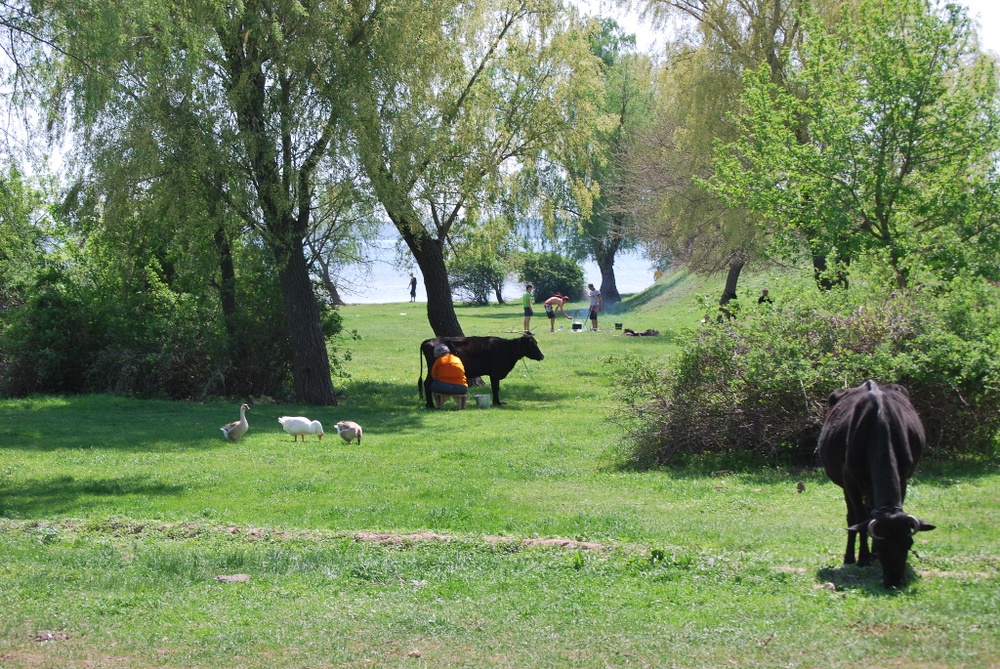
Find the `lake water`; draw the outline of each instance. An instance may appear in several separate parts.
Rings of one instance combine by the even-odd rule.
[[[396,262],[396,238],[378,239],[371,247],[370,260],[363,264],[347,266],[342,274],[346,277],[339,286],[342,299],[348,304],[404,302],[409,302],[409,278],[411,270],[418,278],[417,302],[426,302],[422,277],[412,257],[408,256],[409,265],[401,269]],[[619,292],[623,294],[640,292],[654,283],[654,268],[652,262],[642,256],[640,252],[620,253],[615,262],[615,273]],[[593,282],[599,289],[601,277],[597,264],[589,260],[582,263],[585,282]],[[508,281],[503,290],[505,301],[517,300],[523,292],[523,286],[513,281]]]

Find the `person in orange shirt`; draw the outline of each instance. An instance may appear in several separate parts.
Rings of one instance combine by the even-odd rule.
[[[438,344],[434,349],[435,361],[430,372],[432,380],[431,389],[437,409],[442,409],[445,396],[454,396],[461,410],[465,408],[468,385],[464,365],[458,357],[452,353],[446,344]]]

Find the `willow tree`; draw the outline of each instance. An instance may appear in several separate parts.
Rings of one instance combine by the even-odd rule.
[[[446,267],[447,243],[459,226],[473,225],[501,210],[517,197],[514,173],[558,141],[574,141],[590,127],[575,120],[591,113],[597,93],[596,66],[581,29],[559,3],[551,0],[405,2],[373,6],[379,30],[363,30],[354,66],[358,76],[350,95],[354,104],[350,129],[359,150],[359,157],[376,196],[419,265],[426,288],[428,321],[436,335],[461,335]]]
[[[803,35],[798,10],[806,4],[832,5],[827,0],[693,0],[640,0],[631,4],[640,6],[655,21],[677,21],[681,27],[669,42],[656,111],[658,121],[641,142],[630,145],[628,164],[633,206],[654,222],[644,227],[644,238],[662,255],[685,263],[696,271],[711,273],[729,270],[721,300],[723,304],[735,294],[740,271],[747,262],[763,258],[766,252],[766,221],[760,221],[760,215],[722,200],[703,184],[714,172],[712,161],[716,143],[735,140],[741,132],[730,116],[739,110],[744,74],[763,68],[774,85],[781,86],[794,66]],[[818,266],[825,265],[824,253],[817,250],[814,259]]]
[[[591,19],[588,25],[590,49],[600,64],[601,95],[599,105],[591,117],[579,117],[578,122],[593,124],[587,144],[569,141],[558,143],[527,171],[525,183],[536,183],[544,194],[543,215],[546,236],[557,241],[561,250],[576,258],[590,257],[595,261],[601,274],[600,289],[605,305],[620,302],[614,267],[617,253],[635,248],[638,242],[634,212],[627,207],[624,196],[628,185],[620,167],[628,143],[636,140],[651,118],[650,112],[654,86],[653,67],[650,57],[635,52],[635,36],[626,33],[613,19]]]
[[[368,7],[293,0],[252,0],[236,3],[208,0],[136,3],[51,0],[37,3],[59,62],[50,73],[51,91],[70,108],[50,107],[52,122],[68,119],[79,148],[78,161],[84,176],[100,178],[108,197],[126,199],[131,194],[170,183],[179,202],[197,202],[223,256],[238,235],[250,235],[271,252],[276,267],[284,306],[284,323],[290,343],[295,394],[300,401],[316,404],[336,404],[319,306],[313,290],[304,242],[311,228],[318,186],[331,180],[343,158],[339,142],[355,47],[376,19]],[[129,176],[120,167],[125,161],[135,167]]]

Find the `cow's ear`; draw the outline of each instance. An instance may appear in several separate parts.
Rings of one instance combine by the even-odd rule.
[[[839,389],[834,391],[828,396],[827,401],[828,408],[833,406],[851,389]]]
[[[911,524],[913,534],[923,531],[929,531],[935,529],[935,526],[931,525],[920,519],[912,515],[906,514]]]

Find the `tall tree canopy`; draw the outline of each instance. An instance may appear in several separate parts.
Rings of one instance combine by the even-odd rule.
[[[270,251],[278,270],[291,346],[296,393],[303,402],[335,403],[305,240],[314,235],[318,193],[328,193],[328,182],[341,180],[344,188],[369,190],[398,229],[420,267],[427,289],[429,322],[437,334],[460,334],[444,261],[449,233],[493,206],[512,188],[511,173],[543,148],[583,127],[573,120],[589,108],[596,67],[570,14],[555,0],[352,2],[338,5],[312,0],[195,0],[140,3],[46,0],[37,5],[47,22],[48,40],[64,57],[50,75],[52,96],[69,107],[50,107],[52,124],[72,123],[80,142],[85,177],[102,180],[102,191],[126,202],[159,189],[172,192],[197,215],[183,215],[211,239],[219,255],[223,302],[231,302],[235,287],[225,287],[235,237],[254,236]]]
[[[565,241],[561,250],[568,250],[573,257],[591,257],[601,272],[600,290],[606,305],[620,301],[614,268],[617,253],[635,248],[638,243],[636,228],[636,212],[628,207],[624,197],[627,187],[621,165],[629,143],[636,141],[650,122],[655,80],[650,57],[635,53],[635,36],[628,34],[612,19],[591,19],[589,36],[590,48],[601,64],[602,103],[591,118],[580,116],[577,123],[593,123],[590,140],[584,147],[572,142],[559,143],[527,173],[528,181],[537,181],[547,196],[543,209],[548,237]]]
[[[812,18],[800,67],[790,71],[787,85],[776,85],[766,69],[749,75],[739,119],[743,135],[720,152],[711,186],[734,205],[750,208],[772,224],[772,241],[797,254],[804,245],[846,262],[862,254],[878,254],[893,270],[897,287],[906,287],[910,261],[917,257],[949,273],[981,262],[980,248],[992,248],[994,274],[998,235],[998,159],[1000,155],[1000,92],[995,61],[977,52],[969,20],[959,6],[932,7],[926,0],[907,0],[892,4],[866,0],[853,11],[849,6],[833,30]]]
[[[38,3],[52,42],[65,56],[51,75],[53,95],[70,106],[65,114],[54,104],[49,111],[54,122],[63,117],[74,124],[84,176],[101,181],[101,225],[115,225],[111,214],[142,199],[187,205],[160,209],[177,217],[147,221],[148,226],[193,226],[191,235],[207,241],[215,237],[224,285],[232,240],[244,230],[259,238],[271,254],[277,270],[284,306],[284,320],[291,346],[294,389],[299,400],[316,404],[336,404],[326,344],[304,250],[304,240],[310,228],[317,184],[333,170],[342,119],[342,90],[351,70],[345,45],[357,40],[368,15],[359,9],[317,3],[275,0],[252,0],[242,3],[204,1],[131,3],[56,0]]]
[[[628,152],[627,167],[630,205],[651,223],[643,225],[643,237],[661,256],[685,263],[696,271],[712,273],[729,268],[730,274],[722,296],[723,303],[735,294],[737,279],[744,264],[759,257],[761,241],[755,213],[723,201],[699,181],[713,174],[712,157],[717,141],[736,139],[739,130],[729,117],[739,106],[744,74],[763,66],[777,86],[785,80],[803,35],[796,11],[804,0],[682,0],[647,0],[637,3],[648,16],[677,28],[668,42],[667,59],[661,73],[655,125]]]
[[[516,201],[514,173],[556,142],[580,143],[590,126],[577,121],[590,115],[598,96],[596,61],[588,51],[583,31],[559,3],[551,0],[503,0],[499,2],[405,2],[386,7],[380,30],[364,33],[364,46],[354,64],[359,74],[357,88],[350,93],[354,103],[351,131],[359,150],[359,158],[378,199],[416,259],[425,284],[429,322],[436,335],[461,335],[462,331],[455,314],[445,261],[448,241],[458,226],[473,224],[505,208],[503,200]]]

